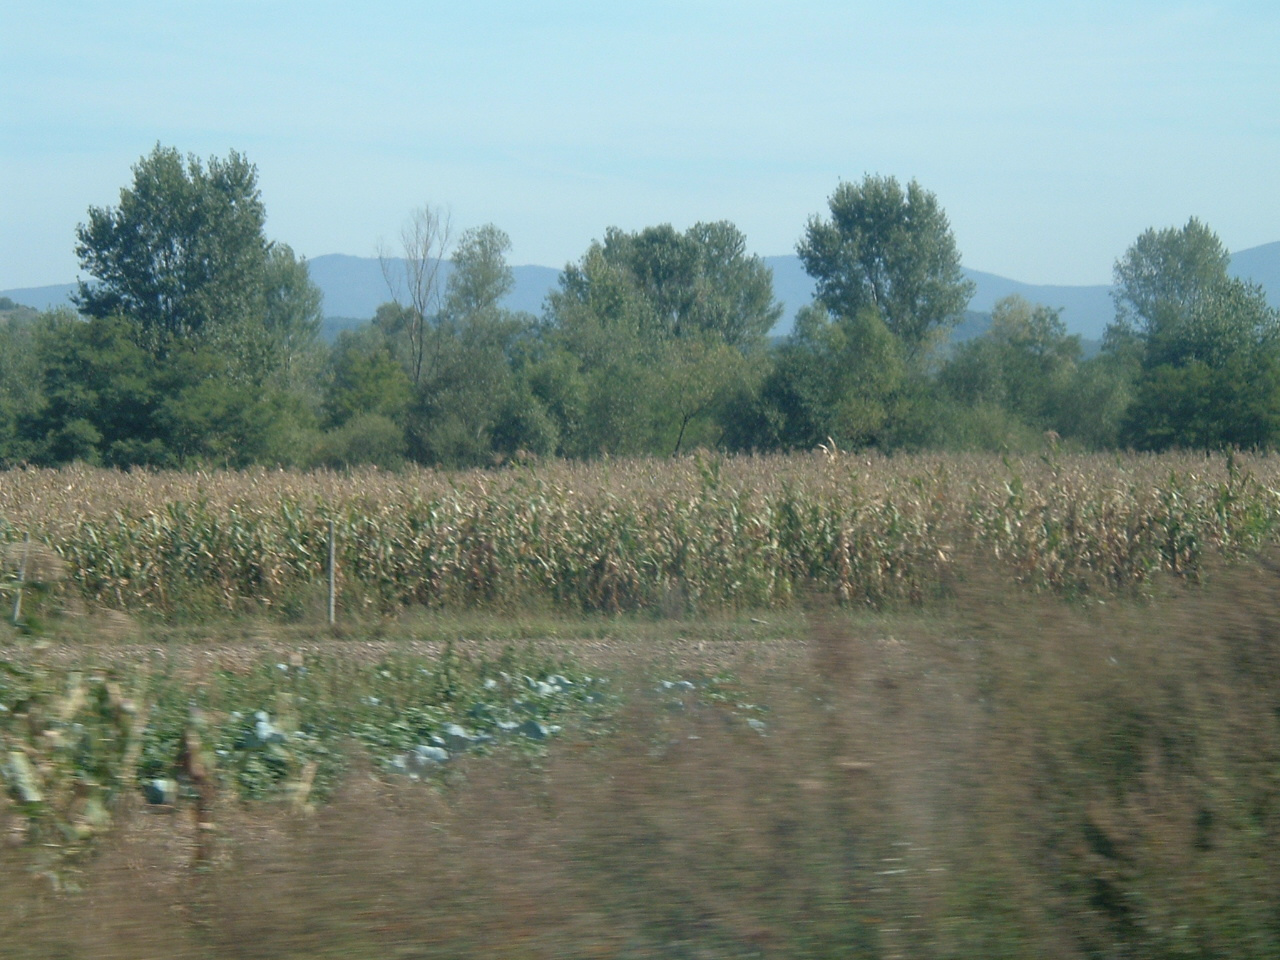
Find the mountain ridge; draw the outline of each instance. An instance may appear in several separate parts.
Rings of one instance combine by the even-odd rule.
[[[1048,285],[1027,283],[965,267],[963,273],[975,283],[975,294],[967,309],[972,313],[988,313],[1001,298],[1017,293],[1030,301],[1062,310],[1062,319],[1069,332],[1098,340],[1115,314],[1110,285]],[[331,321],[344,320],[346,324],[326,325],[331,330],[372,318],[377,306],[391,298],[379,258],[329,253],[307,261],[311,276],[324,295],[324,313]],[[812,300],[813,284],[795,254],[760,258],[773,270],[775,296],[784,306],[783,318],[773,332],[783,336],[791,330],[796,312]],[[1261,285],[1272,305],[1280,308],[1280,241],[1242,250],[1231,257],[1231,274]],[[537,265],[512,266],[514,285],[503,305],[508,309],[540,314],[547,294],[556,288],[561,269]],[[0,290],[0,295],[41,310],[67,304],[75,284]],[[445,278],[453,265],[446,261],[441,272]]]

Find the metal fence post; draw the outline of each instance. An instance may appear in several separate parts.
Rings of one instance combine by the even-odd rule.
[[[23,554],[19,565],[15,593],[15,599],[12,617],[12,623],[16,626],[20,624],[23,595],[23,590],[30,549],[30,532],[26,531],[24,538]]]
[[[328,535],[328,622],[331,627],[336,623],[336,555],[335,532],[335,523],[331,518],[329,522]]]

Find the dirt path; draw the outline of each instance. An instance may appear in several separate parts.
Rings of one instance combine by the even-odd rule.
[[[92,638],[19,640],[0,644],[0,660],[60,668],[110,668],[146,664],[196,676],[221,669],[244,674],[269,660],[289,662],[290,658],[335,659],[360,664],[375,663],[389,657],[435,659],[444,652],[446,641],[402,638],[352,639],[294,630],[283,632],[265,629],[236,638],[140,640],[107,636]],[[451,641],[455,652],[470,656],[497,656],[506,646],[531,647],[552,656],[572,659],[586,669],[603,673],[649,667],[678,673],[775,667],[790,664],[808,653],[808,641],[803,638],[686,638],[678,636],[555,638],[528,640],[461,638]]]

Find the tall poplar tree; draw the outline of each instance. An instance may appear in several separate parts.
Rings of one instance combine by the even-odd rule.
[[[961,319],[975,286],[962,275],[958,250],[948,221],[935,196],[913,180],[903,189],[895,178],[867,175],[861,183],[842,182],[829,199],[830,218],[811,217],[797,251],[806,270],[816,282],[818,301],[837,317],[854,318],[867,308],[875,308],[888,329],[901,341],[907,358],[917,358],[927,348],[932,332],[951,327]]]

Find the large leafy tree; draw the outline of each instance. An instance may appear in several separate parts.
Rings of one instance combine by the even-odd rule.
[[[267,261],[264,278],[265,310],[261,315],[261,342],[266,346],[268,359],[262,366],[265,374],[277,377],[282,386],[297,387],[304,381],[313,381],[323,358],[319,336],[323,318],[323,295],[312,281],[306,262],[297,258],[289,245],[273,242]]]
[[[1269,306],[1260,287],[1228,275],[1229,254],[1213,231],[1193,217],[1181,228],[1145,231],[1115,264],[1116,321],[1108,330],[1106,346],[1113,356],[1128,363],[1134,373],[1133,402],[1124,421],[1124,440],[1146,450],[1173,447],[1273,446],[1280,438],[1280,315]]]
[[[594,242],[578,263],[567,266],[548,302],[545,359],[555,365],[554,379],[538,368],[529,375],[539,391],[554,381],[559,392],[546,400],[550,411],[574,411],[559,424],[559,451],[568,455],[678,452],[692,445],[718,443],[720,432],[717,422],[734,389],[757,376],[766,336],[783,312],[773,295],[771,270],[757,257],[747,254],[744,235],[729,222],[699,223],[682,233],[665,224],[632,233],[611,227],[603,242]]]
[[[1228,448],[1271,448],[1280,440],[1280,362],[1274,354],[1240,354],[1214,366],[1196,359],[1181,365],[1163,364],[1145,371],[1136,385],[1134,398],[1124,422],[1125,440],[1139,449],[1154,450],[1181,448],[1210,450]]]
[[[115,464],[152,463],[295,461],[321,401],[316,385],[322,362],[318,341],[322,301],[305,265],[287,245],[270,243],[264,235],[265,210],[257,187],[257,171],[240,153],[204,161],[159,145],[133,167],[133,184],[121,190],[118,207],[89,209],[88,221],[77,229],[77,255],[92,281],[81,281],[75,300],[89,323],[51,328],[44,342],[46,407],[41,428],[47,459],[96,458]],[[92,393],[119,411],[95,411]]]
[[[162,361],[178,349],[192,352],[214,344],[233,378],[260,388],[272,380],[296,387],[301,376],[314,376],[316,346],[322,316],[320,292],[311,281],[305,261],[299,260],[287,245],[269,242],[264,235],[265,210],[257,184],[257,169],[234,150],[226,159],[183,157],[173,148],[157,147],[133,167],[133,184],[121,190],[118,207],[89,209],[88,222],[78,227],[76,253],[95,282],[81,280],[74,299],[83,315],[96,318],[125,316],[137,327],[139,343]]]
[[[992,311],[992,322],[985,334],[959,345],[940,373],[940,379],[950,395],[969,405],[988,403],[1003,408],[1029,426],[1058,430],[1057,414],[1063,398],[1073,389],[1075,376],[1083,354],[1079,335],[1068,335],[1058,310],[1033,304],[1014,294],[999,301]]]
[[[512,244],[509,236],[493,223],[465,231],[459,239],[452,257],[453,268],[445,284],[442,318],[447,321],[465,323],[492,316],[502,310],[501,303],[514,286],[514,275],[506,260]]]
[[[901,401],[906,371],[901,343],[888,329],[877,311],[868,307],[853,316],[835,316],[820,304],[804,308],[798,315],[795,330],[777,352],[776,360],[757,393],[741,402],[728,428],[729,445],[743,449],[809,449],[832,440],[843,449],[891,443],[888,433]]]
[[[413,384],[403,365],[394,358],[387,337],[377,325],[372,324],[355,330],[343,331],[331,351],[324,386],[323,411],[327,431],[321,439],[317,460],[334,467],[367,462],[390,468],[402,463],[407,449],[405,430],[406,413],[413,398]]]
[[[569,265],[562,274],[560,289],[550,296],[550,310],[562,327],[584,322],[608,328],[612,334],[635,333],[650,342],[672,339],[702,338],[740,348],[757,347],[781,316],[782,306],[774,299],[771,271],[758,257],[746,253],[745,237],[733,224],[722,222],[696,224],[682,234],[667,223],[632,233],[610,227],[603,243],[594,243],[578,264]]]
[[[401,424],[412,398],[412,383],[402,365],[396,362],[385,337],[375,325],[354,330],[343,331],[332,348],[323,407],[328,426],[339,427],[361,415],[376,414]]]
[[[256,168],[233,150],[226,159],[211,158],[207,164],[194,157],[183,158],[176,149],[158,146],[133,168],[133,186],[122,189],[117,208],[90,207],[87,223],[78,226],[76,252],[82,266],[97,282],[80,281],[75,301],[84,315],[102,318],[115,314],[128,316],[139,325],[153,351],[167,352],[175,343],[195,339],[218,325],[231,325],[266,312],[265,278],[270,246],[264,237],[265,209],[258,190]]]
[[[959,253],[947,219],[935,196],[912,180],[904,190],[895,178],[868,175],[859,183],[842,182],[829,199],[830,218],[811,217],[797,251],[806,270],[816,281],[818,301],[835,315],[853,318],[869,307],[878,311],[887,329],[900,340],[909,360],[923,355],[934,331],[950,327],[959,321],[974,289],[961,273]]]
[[[501,303],[515,282],[506,258],[511,243],[507,234],[492,223],[466,231],[458,239],[447,271],[439,266],[447,231],[445,222],[437,212],[415,221],[417,233],[406,239],[406,249],[417,249],[418,257],[407,257],[404,285],[410,293],[409,301],[384,304],[375,316],[374,329],[402,365],[410,394],[402,416],[395,418],[404,425],[405,452],[416,461],[451,466],[484,465],[518,450],[550,452],[548,420],[537,399],[517,371],[517,354],[530,339],[535,318],[505,309]],[[354,393],[339,376],[330,404]],[[425,262],[430,251],[430,265],[440,269],[433,274]],[[384,370],[378,382],[390,385]]]
[[[1277,333],[1277,312],[1269,307],[1261,287],[1229,275],[1230,255],[1215,233],[1194,217],[1183,228],[1149,229],[1142,234],[1114,266],[1114,286],[1117,314],[1110,336],[1118,342],[1135,337],[1140,347],[1140,361],[1145,369],[1165,364],[1181,365],[1196,361],[1219,367],[1241,351],[1254,351],[1275,340]]]
[[[423,383],[410,432],[413,449],[428,452],[430,459],[461,464],[492,462],[517,454],[554,453],[558,432],[541,399],[533,391],[527,377],[536,324],[534,316],[505,309],[501,303],[515,283],[507,258],[511,245],[508,235],[492,223],[464,231],[455,247],[438,326],[442,349],[432,379]]]

